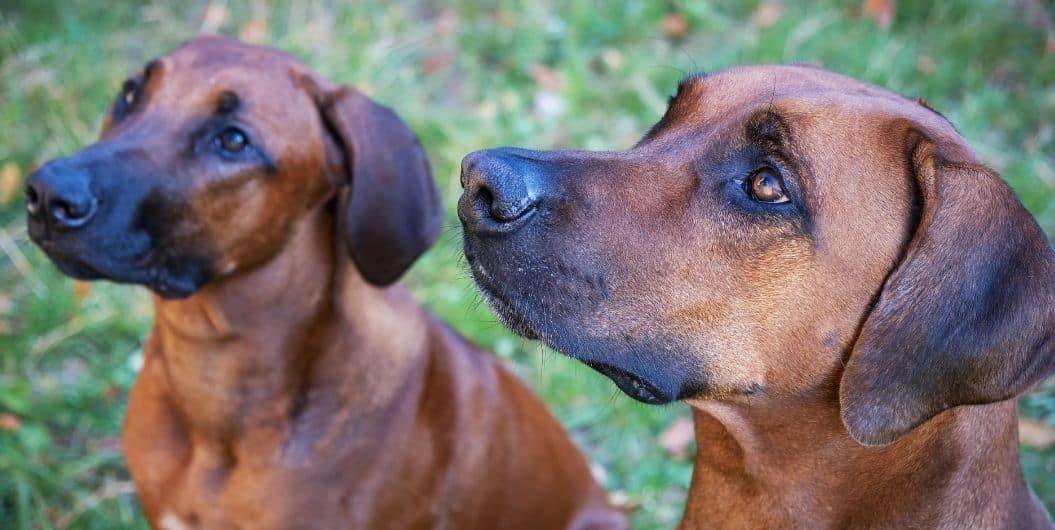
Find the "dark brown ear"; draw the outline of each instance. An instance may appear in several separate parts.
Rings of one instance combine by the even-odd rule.
[[[910,131],[907,153],[919,192],[920,220],[901,261],[890,274],[871,313],[866,318],[840,381],[841,418],[852,437],[864,445],[882,445],[896,440],[946,409],[962,405],[991,403],[1012,398],[1055,370],[1055,252],[1036,222],[998,175],[976,162],[963,140],[947,136],[939,142],[918,131]]]
[[[326,94],[320,102],[323,117],[343,151],[346,176],[349,187],[343,210],[339,215],[348,250],[363,277],[374,285],[387,285],[397,280],[436,239],[442,223],[442,207],[426,156],[416,136],[391,109],[378,104],[351,87],[339,87]]]

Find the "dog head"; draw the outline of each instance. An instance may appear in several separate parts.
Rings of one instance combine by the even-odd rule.
[[[866,445],[890,442],[949,407],[1009,399],[1055,368],[1055,256],[1039,227],[997,175],[983,166],[949,122],[924,104],[855,80],[810,67],[769,66],[740,68],[683,80],[665,115],[637,145],[624,152],[540,151],[505,148],[475,152],[464,159],[459,214],[465,227],[465,250],[475,279],[500,317],[522,335],[538,338],[608,375],[628,394],[647,403],[663,403],[678,399],[788,399],[821,390],[839,398],[845,426],[853,437]]]
[[[68,157],[49,161],[28,178],[26,188],[29,235],[62,271],[76,278],[109,280],[146,285],[164,297],[185,297],[208,282],[222,280],[264,264],[284,247],[296,221],[312,209],[343,195],[338,217],[348,250],[365,279],[382,286],[393,281],[435,240],[440,222],[439,203],[426,158],[416,138],[395,114],[350,87],[334,87],[287,54],[218,37],[198,37],[149,64],[123,86],[105,119],[100,141]]]

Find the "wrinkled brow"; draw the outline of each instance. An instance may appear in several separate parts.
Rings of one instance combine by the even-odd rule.
[[[241,106],[241,101],[238,95],[232,91],[226,90],[221,92],[217,100],[216,113],[222,115],[228,115],[234,113]]]

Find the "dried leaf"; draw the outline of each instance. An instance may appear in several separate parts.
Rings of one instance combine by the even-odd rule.
[[[665,35],[670,39],[679,40],[685,37],[688,32],[689,27],[688,20],[683,13],[672,13],[665,16],[660,22],[661,28]]]
[[[428,55],[423,58],[420,65],[420,70],[422,74],[426,76],[434,74],[449,67],[454,61],[454,55],[448,51],[440,51]]]
[[[0,204],[9,204],[19,193],[22,180],[22,174],[18,165],[13,162],[6,162],[0,170]]]
[[[679,416],[669,425],[659,437],[659,443],[664,450],[673,458],[678,459],[684,459],[690,457],[690,446],[693,442],[695,433],[693,423],[690,418],[683,416]]]
[[[885,30],[889,28],[893,21],[896,8],[895,0],[865,0],[863,8],[865,13],[876,23],[878,27]]]
[[[266,20],[261,17],[254,17],[243,24],[239,31],[239,38],[241,41],[253,44],[260,44],[266,41],[268,29]]]
[[[777,2],[767,2],[760,5],[754,12],[751,17],[754,24],[760,28],[768,28],[776,24],[780,19],[784,12],[784,6]]]
[[[1028,418],[1019,418],[1019,436],[1021,443],[1029,447],[1039,450],[1045,450],[1055,445],[1055,427],[1041,421]]]
[[[531,67],[530,75],[535,82],[543,89],[558,92],[563,84],[563,80],[560,75],[544,64],[536,64]]]
[[[204,33],[215,33],[226,24],[230,16],[230,12],[225,5],[210,3],[205,9],[200,27],[199,32]]]
[[[79,302],[83,302],[90,293],[91,289],[91,284],[86,281],[74,281],[73,291],[76,298]]]
[[[1045,55],[1051,55],[1055,54],[1055,33],[1049,33],[1046,40],[1045,45]]]
[[[2,413],[0,416],[0,430],[11,432],[16,432],[20,430],[22,426],[22,423],[19,417],[10,413]]]
[[[937,65],[933,58],[926,54],[918,56],[917,68],[920,73],[926,76],[930,76],[935,72]]]
[[[623,490],[617,490],[611,492],[609,495],[609,501],[613,507],[625,514],[631,513],[640,509],[642,505],[640,501],[632,498]]]

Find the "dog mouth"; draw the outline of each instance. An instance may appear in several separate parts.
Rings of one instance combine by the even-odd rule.
[[[46,238],[34,238],[34,242],[42,249],[52,263],[64,274],[74,279],[87,281],[106,280],[118,283],[146,286],[164,299],[186,298],[198,290],[204,281],[206,275],[196,272],[196,267],[177,267],[177,271],[158,264],[157,252],[149,251],[138,254],[125,262],[108,259],[97,260],[87,259],[78,252],[69,250],[61,244]]]
[[[672,402],[674,398],[667,395],[650,383],[630,372],[606,363],[590,361],[583,361],[586,365],[601,373],[613,381],[619,389],[629,396],[643,403],[654,405],[660,405]]]
[[[538,331],[507,297],[496,285],[500,285],[479,262],[469,255],[470,268],[480,292],[485,300],[495,313],[502,324],[518,335],[531,340],[541,340],[554,349],[580,361],[610,379],[623,392],[632,398],[645,404],[660,405],[671,403],[677,399],[633,372],[606,362],[589,359],[594,356],[585,352],[565,349],[554,343],[551,337]],[[555,337],[562,336],[558,332]]]

